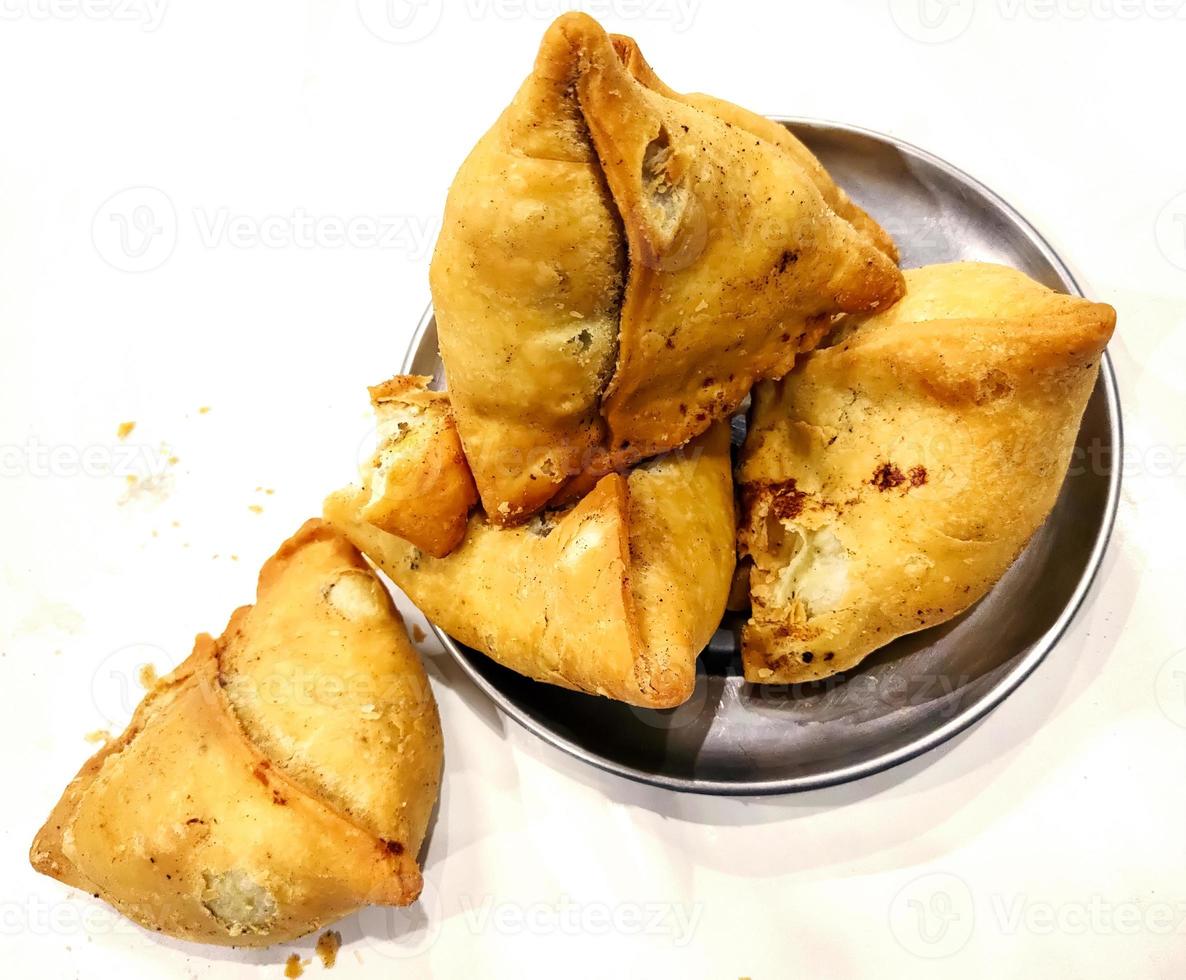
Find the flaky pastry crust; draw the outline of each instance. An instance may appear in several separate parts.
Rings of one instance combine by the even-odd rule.
[[[296,938],[368,904],[407,905],[419,895],[422,881],[416,858],[439,787],[443,745],[436,708],[425,674],[388,594],[356,549],[321,521],[310,521],[262,568],[256,605],[237,610],[221,638],[199,635],[192,654],[144,697],[127,729],[88,761],[70,784],[33,843],[29,857],[37,870],[104,899],[143,927],[188,940],[222,945],[261,946]]]
[[[602,476],[683,444],[735,410],[756,380],[780,377],[826,332],[837,314],[883,308],[899,298],[903,282],[886,235],[845,199],[802,144],[726,103],[676,95],[649,75],[640,82],[623,62],[610,37],[588,16],[574,13],[559,17],[543,38],[534,71],[506,111],[465,161],[452,186],[430,274],[441,349],[459,430],[487,514],[496,524],[516,524],[555,499],[577,499]]]
[[[852,667],[892,639],[948,620],[981,598],[1000,578],[1051,512],[1067,472],[1080,421],[1116,320],[1112,307],[1053,292],[1012,269],[981,263],[954,263],[906,271],[906,298],[883,314],[845,321],[827,346],[812,353],[783,381],[758,386],[740,473],[743,499],[741,550],[754,563],[750,573],[752,617],[742,634],[745,678],[757,683],[793,683],[821,678]]]
[[[686,701],[694,687],[696,658],[715,631],[725,607],[735,560],[735,523],[727,428],[723,424],[681,450],[622,475],[608,474],[570,511],[545,513],[524,525],[503,529],[476,512],[461,547],[444,559],[434,559],[398,537],[388,535],[361,519],[363,491],[351,487],[329,497],[324,515],[397,583],[428,618],[461,642],[534,679],[647,707],[670,707]]]

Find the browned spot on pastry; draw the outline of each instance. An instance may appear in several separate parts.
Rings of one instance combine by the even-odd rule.
[[[926,484],[928,475],[925,467],[921,465],[916,465],[909,470],[909,476],[911,487],[920,487]]]
[[[387,852],[396,855],[401,855],[404,850],[403,844],[397,841],[384,839],[382,843]]]
[[[899,468],[889,461],[879,466],[874,472],[870,483],[880,491],[885,491],[901,485],[906,479]]]
[[[797,489],[796,481],[792,480],[774,487],[770,508],[776,517],[781,520],[793,520],[802,512],[806,494]]]
[[[777,266],[777,270],[779,274],[784,273],[789,266],[797,262],[799,257],[797,253],[791,250],[787,250],[782,253]]]

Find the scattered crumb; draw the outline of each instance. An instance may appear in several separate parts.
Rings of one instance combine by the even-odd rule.
[[[256,504],[248,505],[248,509],[254,513],[258,514],[263,512],[263,506]]]
[[[111,733],[105,729],[98,729],[86,734],[83,738],[89,743],[105,743],[112,738]]]
[[[138,673],[138,680],[142,687],[147,690],[151,690],[156,684],[159,679],[154,665],[150,663],[142,664]]]
[[[169,498],[174,483],[171,473],[166,471],[161,473],[141,476],[133,474],[125,474],[125,480],[128,488],[118,502],[121,507],[135,501],[142,501],[151,500],[159,504]]]
[[[303,973],[303,968],[299,954],[293,953],[287,959],[285,967],[284,976],[291,979],[300,977]]]
[[[212,560],[217,560],[220,556],[216,553],[212,555]]]
[[[412,635],[414,642],[418,643],[423,642],[426,637],[425,633],[419,624],[413,623],[412,628]]]
[[[167,462],[171,465],[175,465],[180,462],[179,456],[174,455],[169,455]]]
[[[134,421],[126,421],[119,424],[117,431],[117,436],[121,441],[126,439],[132,432],[135,428],[136,424]]]
[[[211,406],[205,405],[207,406],[201,406],[198,410],[199,414],[206,414],[210,412]]]
[[[180,522],[176,520],[175,520],[170,524],[174,528],[179,528],[180,526]]]
[[[151,531],[151,536],[154,538],[158,538],[159,534],[158,530],[155,529]]]
[[[236,554],[230,554],[230,559],[237,562],[239,560],[239,556]]]
[[[60,649],[56,649],[52,652],[54,656],[61,656],[62,654],[62,650]]]
[[[331,930],[322,934],[317,941],[315,949],[323,964],[326,969],[332,968],[335,964],[337,954],[341,946],[342,938],[339,932]]]
[[[263,492],[267,495],[273,495],[275,491],[274,490],[273,488],[266,488]]]

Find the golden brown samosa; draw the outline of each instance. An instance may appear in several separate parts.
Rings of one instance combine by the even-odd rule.
[[[908,270],[905,299],[884,314],[846,319],[826,346],[808,355],[785,380],[757,386],[740,476],[743,496],[741,549],[754,562],[750,574],[752,617],[743,632],[743,662],[747,681],[792,684],[845,671],[894,638],[949,620],[978,600],[997,582],[1051,512],[1066,474],[1080,422],[1116,319],[1112,307],[1053,292],[1012,269],[983,263],[956,263]]]
[[[407,905],[422,889],[417,857],[439,786],[443,747],[436,706],[424,672],[388,594],[362,557],[346,540],[320,521],[310,521],[263,566],[256,604],[236,611],[222,637],[198,636],[193,653],[144,698],[126,731],[89,760],[68,787],[31,847],[34,868],[105,900],[144,927],[193,941],[234,946],[262,946],[295,938],[368,904]]]
[[[779,377],[828,329],[835,314],[884,308],[900,296],[902,278],[884,242],[830,207],[844,203],[813,157],[796,141],[772,140],[632,76],[601,26],[584,14],[567,14],[556,21],[544,36],[535,68],[508,109],[467,158],[452,185],[430,274],[439,338],[458,427],[486,512],[494,523],[513,524],[536,512],[572,480],[567,497],[578,496],[601,475],[683,444],[737,408],[756,380]]]
[[[325,516],[396,582],[429,619],[461,642],[534,679],[647,707],[670,707],[686,701],[694,687],[696,658],[716,629],[725,606],[735,561],[735,521],[727,426],[721,424],[683,449],[635,468],[628,476],[608,474],[575,506],[564,512],[544,512],[523,525],[504,529],[475,512],[462,545],[445,559],[432,558],[401,538],[380,531],[360,517],[366,492],[350,487],[326,500]]]

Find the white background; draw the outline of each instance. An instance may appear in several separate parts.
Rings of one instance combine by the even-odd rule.
[[[578,765],[501,718],[428,639],[424,646],[443,716],[448,756],[441,809],[427,852],[423,910],[347,919],[336,976],[1180,977],[1186,974],[1186,575],[1186,142],[1182,110],[1186,2],[1179,0],[924,0],[814,3],[622,0],[585,6],[638,40],[673,87],[709,91],[761,111],[838,119],[897,134],[969,170],[1029,216],[1094,293],[1120,310],[1113,348],[1131,451],[1117,531],[1102,574],[1075,626],[1036,674],[988,719],[949,745],[892,772],[833,790],[767,800],[705,800],[638,786]],[[0,972],[9,977],[279,977],[290,947],[250,953],[201,949],[152,937],[26,866],[30,838],[92,746],[84,734],[123,726],[138,695],[135,666],[150,661],[162,672],[184,658],[197,630],[219,631],[233,607],[250,599],[258,566],[352,472],[370,425],[364,386],[393,374],[426,300],[430,245],[451,174],[527,73],[540,35],[563,0],[424,0],[391,23],[380,0],[0,0],[0,620],[5,782],[0,860]],[[138,423],[125,443],[115,437],[122,420]]]

